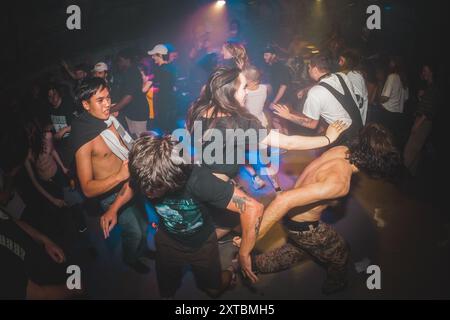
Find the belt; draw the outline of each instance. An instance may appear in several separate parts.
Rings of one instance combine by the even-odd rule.
[[[285,221],[284,219],[284,224],[287,229],[288,232],[294,234],[299,234],[299,233],[311,231],[315,229],[319,226],[320,222],[319,221],[309,222],[297,222],[290,219],[286,219]]]

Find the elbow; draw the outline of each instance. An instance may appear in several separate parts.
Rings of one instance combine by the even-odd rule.
[[[321,193],[318,198],[330,200],[333,199],[337,199],[341,198],[345,196],[349,193],[350,186],[346,184],[335,183],[331,183],[321,189]]]
[[[86,198],[95,198],[93,197],[97,196],[91,189],[86,186],[81,186],[81,189],[83,193]]]
[[[86,190],[82,189],[83,193],[86,198],[90,198],[89,199],[94,197],[93,193],[90,192]]]
[[[262,216],[264,212],[264,205],[259,202],[255,200],[248,204],[248,213],[252,218],[256,219]]]
[[[293,208],[295,208],[294,207],[289,200],[286,193],[284,192],[280,192],[282,193],[277,193],[275,198],[274,199],[271,204],[272,205],[279,209],[280,211],[287,212]]]

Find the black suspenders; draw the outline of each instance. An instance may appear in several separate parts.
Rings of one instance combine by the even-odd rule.
[[[334,74],[338,77],[340,83],[344,90],[344,94],[342,94],[334,88],[327,83],[321,82],[317,84],[327,89],[338,101],[346,111],[349,115],[352,120],[352,125],[346,131],[347,137],[351,139],[357,136],[359,131],[363,127],[362,118],[358,106],[355,102],[350,92],[350,91],[342,77],[338,74]]]

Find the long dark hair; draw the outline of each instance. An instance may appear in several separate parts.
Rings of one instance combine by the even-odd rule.
[[[353,164],[360,170],[364,172],[369,176],[375,178],[385,178],[389,180],[395,179],[399,174],[402,167],[401,155],[395,145],[391,133],[382,125],[374,123],[370,123],[360,130],[359,137],[349,146],[348,158],[351,164]]]
[[[238,128],[237,119],[242,118],[250,120],[257,120],[257,118],[250,114],[246,109],[242,107],[236,99],[235,94],[240,85],[239,75],[242,71],[237,68],[231,68],[220,67],[213,72],[199,98],[193,103],[188,112],[186,124],[188,130],[193,133],[195,121],[201,121],[208,110],[212,109],[212,114],[208,121],[208,129],[213,128],[217,122],[219,113],[230,115],[227,118],[227,127],[231,129]]]

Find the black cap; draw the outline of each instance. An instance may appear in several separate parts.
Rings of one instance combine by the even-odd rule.
[[[275,54],[277,53],[276,49],[272,46],[268,45],[270,46],[266,46],[264,49],[263,53],[270,53]]]

